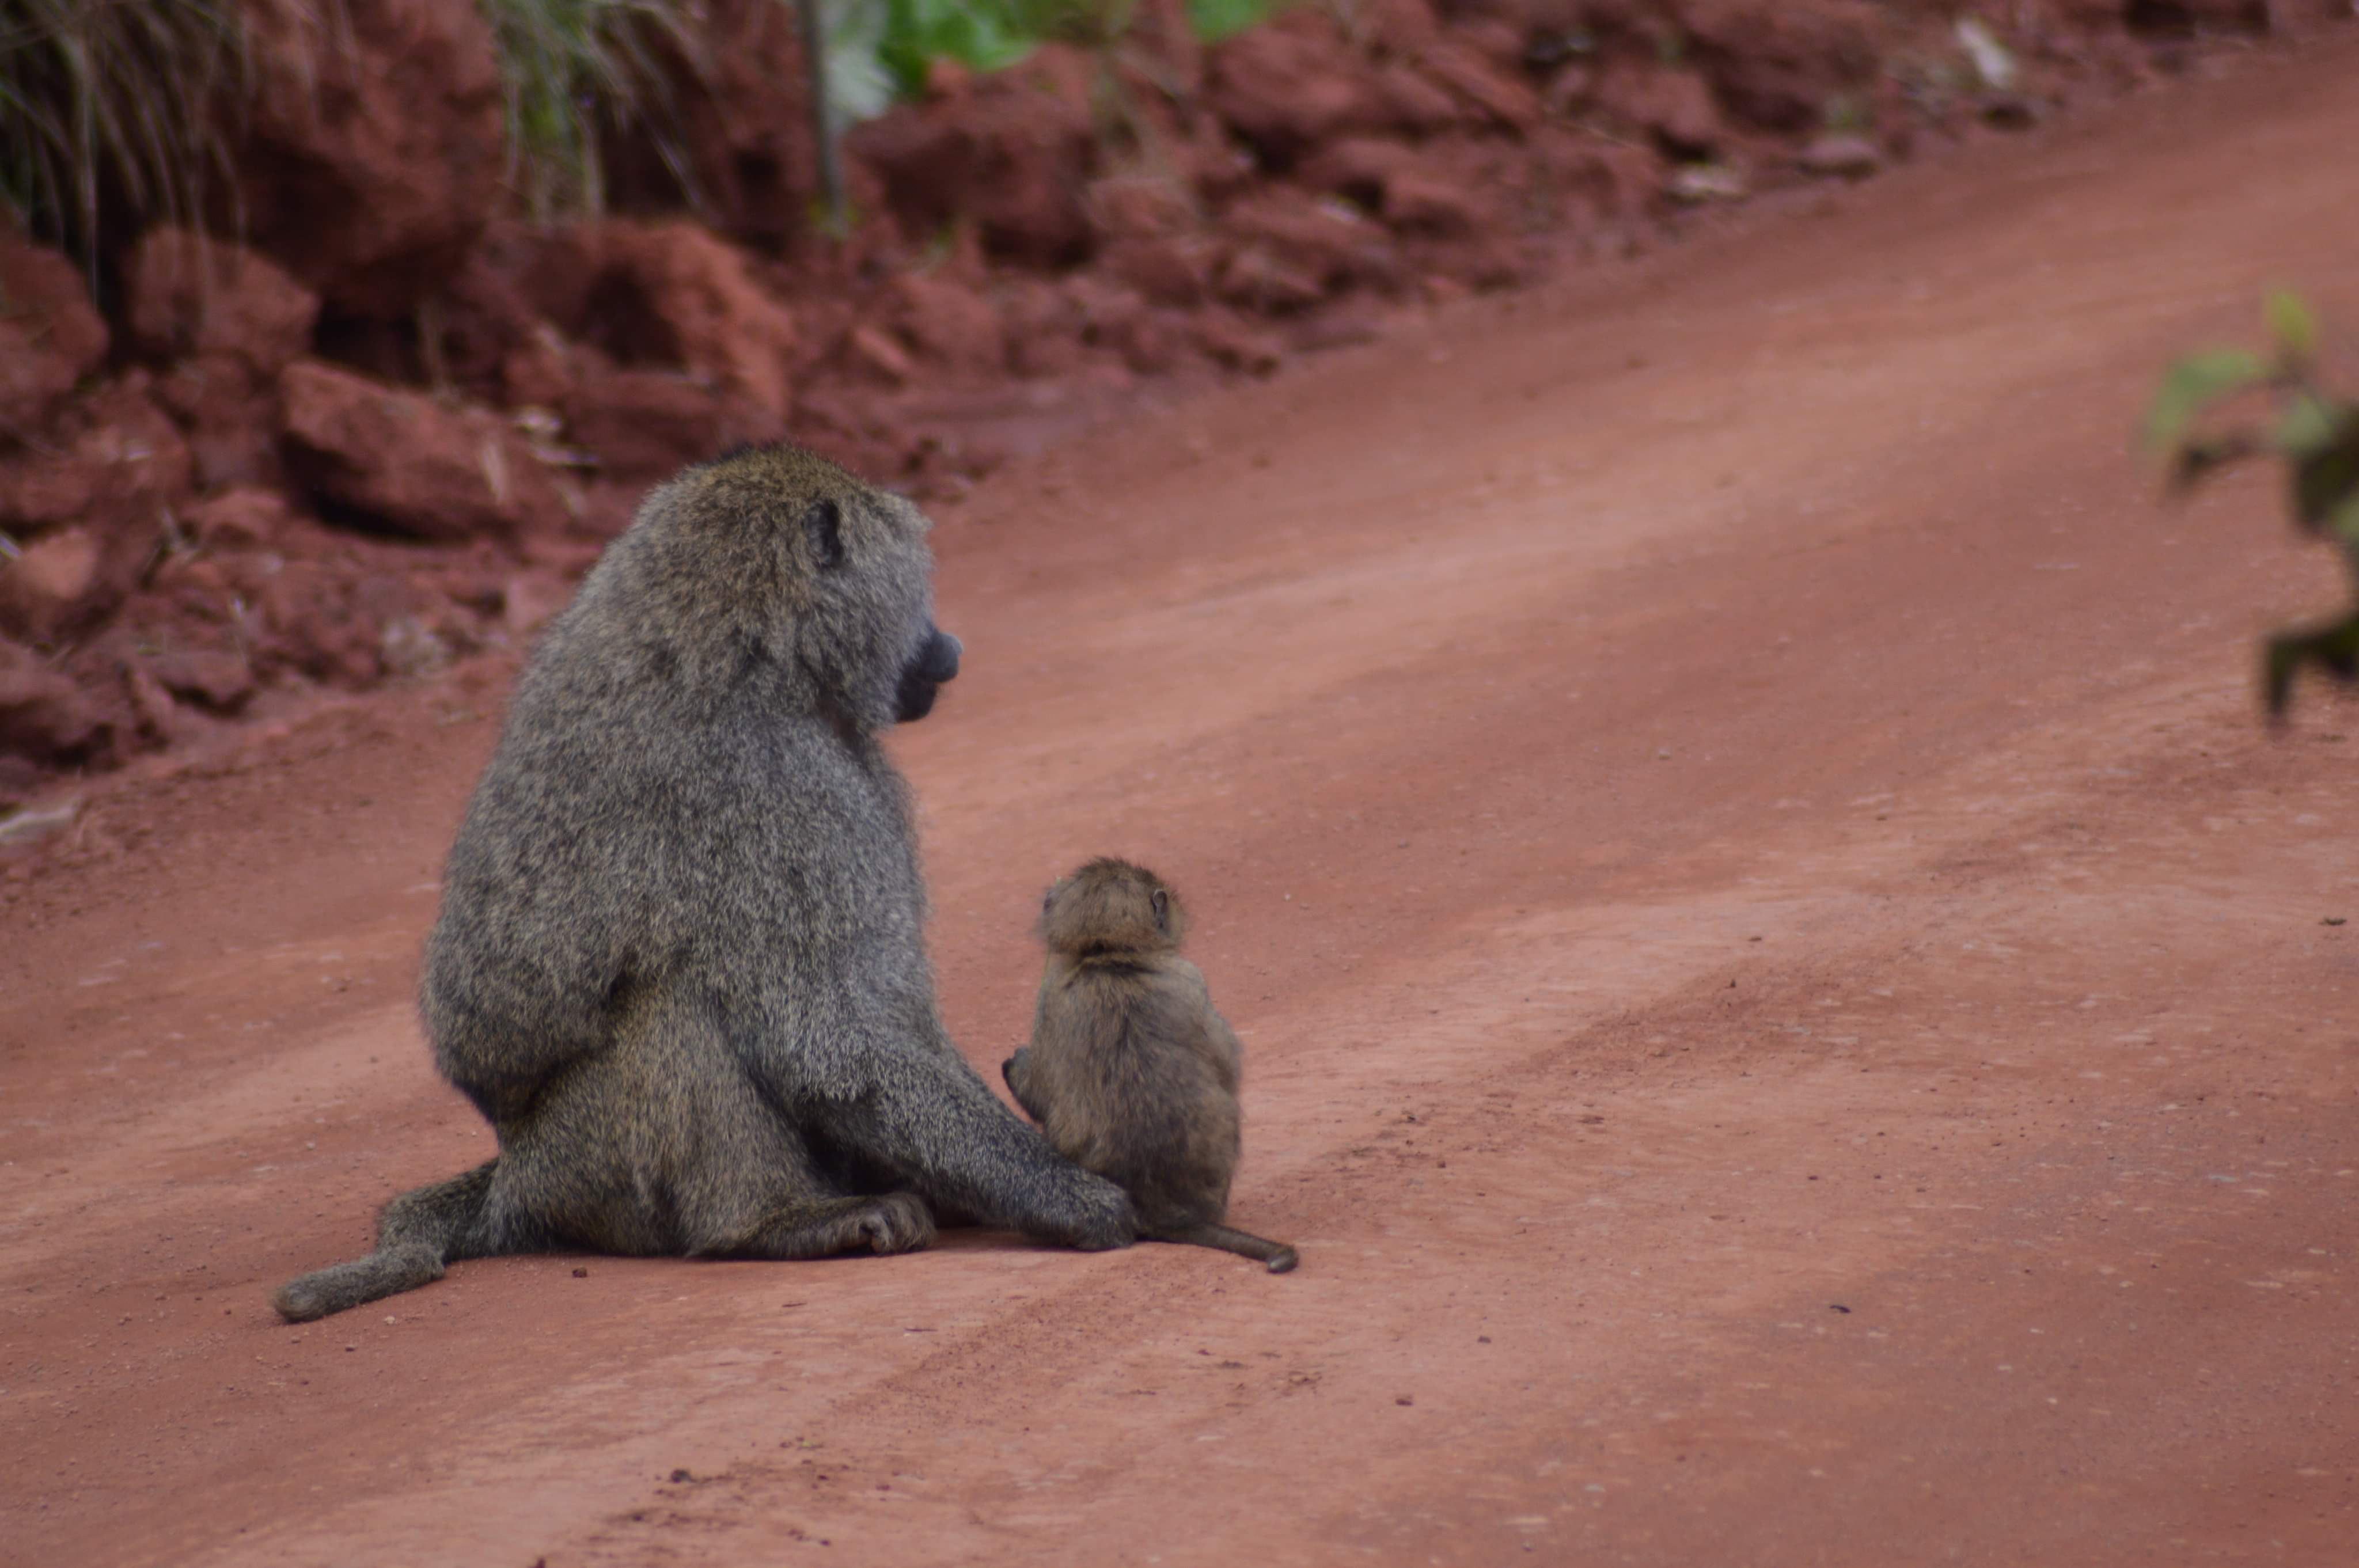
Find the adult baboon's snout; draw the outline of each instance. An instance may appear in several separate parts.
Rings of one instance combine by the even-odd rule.
[[[906,665],[900,676],[897,697],[897,721],[906,723],[923,718],[931,710],[939,686],[956,677],[962,650],[958,639],[935,628],[915,657]]]

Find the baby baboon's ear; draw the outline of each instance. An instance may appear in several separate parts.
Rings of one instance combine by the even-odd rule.
[[[1168,895],[1165,890],[1158,889],[1151,893],[1151,903],[1153,917],[1159,931],[1168,932]]]
[[[813,503],[803,514],[802,524],[814,563],[821,570],[831,569],[842,564],[843,553],[841,534],[842,516],[838,504],[833,499],[822,499]]]

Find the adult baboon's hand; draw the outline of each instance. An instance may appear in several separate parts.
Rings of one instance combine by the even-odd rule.
[[[1128,1196],[1118,1185],[1075,1167],[1061,1196],[1066,1200],[1026,1227],[1037,1238],[1089,1252],[1126,1247],[1139,1238],[1139,1221]]]

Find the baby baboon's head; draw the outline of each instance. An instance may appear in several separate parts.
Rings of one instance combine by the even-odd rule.
[[[1185,933],[1187,915],[1176,894],[1151,871],[1120,860],[1102,858],[1091,860],[1050,887],[1044,897],[1040,934],[1049,949],[1073,957],[1147,954],[1176,948]]]
[[[689,469],[648,495],[632,529],[608,553],[616,579],[603,595],[623,619],[644,630],[667,633],[685,643],[687,679],[728,679],[755,661],[774,661],[799,677],[815,702],[866,732],[925,716],[939,687],[958,673],[961,646],[932,622],[930,521],[908,500],[869,486],[832,462],[796,447],[779,445],[742,449]]]

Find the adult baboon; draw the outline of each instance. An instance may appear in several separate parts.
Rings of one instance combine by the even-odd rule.
[[[892,723],[921,718],[958,667],[960,646],[932,622],[928,521],[917,508],[800,449],[775,446],[695,466],[651,492],[531,657],[448,860],[440,917],[427,944],[421,1008],[438,1066],[496,1129],[497,1158],[387,1204],[373,1255],[295,1279],[275,1299],[287,1319],[311,1319],[435,1280],[453,1260],[570,1247],[635,1255],[789,1258],[926,1246],[937,1218],[1011,1226],[1042,1239],[1094,1250],[1131,1242],[1136,1221],[1121,1189],[1068,1162],[1002,1105],[958,1054],[939,1019],[920,929],[924,903],[904,782],[878,742]]]
[[[1241,1151],[1241,1044],[1212,1002],[1200,969],[1178,953],[1187,917],[1176,895],[1151,871],[1122,860],[1100,858],[1051,886],[1045,898],[1040,929],[1048,950],[1031,1042],[1002,1065],[1008,1088],[1062,1154],[1124,1186],[1136,1204],[1143,1236],[1213,1248],[1265,1261],[1272,1273],[1296,1267],[1296,1249],[1221,1224]]]

